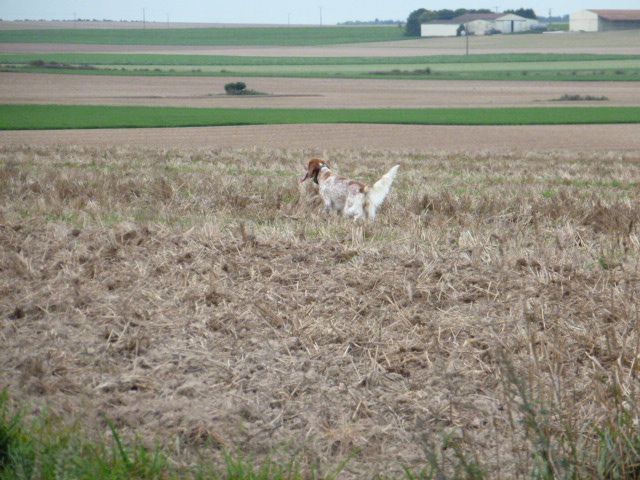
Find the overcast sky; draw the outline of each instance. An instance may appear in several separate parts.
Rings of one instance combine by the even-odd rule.
[[[588,1],[570,0],[556,3],[550,0],[494,1],[479,0],[466,2],[399,0],[374,2],[361,0],[233,0],[79,0],[0,0],[0,18],[5,20],[28,19],[75,19],[141,20],[144,10],[147,21],[167,22],[209,22],[214,23],[319,24],[322,16],[322,23],[327,25],[352,20],[395,19],[405,20],[410,12],[419,8],[433,9],[480,8],[500,9],[533,8],[539,16],[547,16],[551,8],[554,15],[564,14],[579,10],[592,8],[611,9],[640,9],[640,0],[610,0]]]

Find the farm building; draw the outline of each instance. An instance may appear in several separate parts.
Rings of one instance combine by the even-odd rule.
[[[460,28],[460,24],[452,21],[453,20],[440,20],[421,24],[421,37],[441,37],[458,36],[458,29]]]
[[[494,28],[502,33],[513,33],[526,32],[531,30],[540,24],[537,20],[527,18],[513,14],[505,14],[496,19],[494,23]]]
[[[474,35],[487,35],[494,27],[494,22],[503,15],[495,13],[493,14],[489,13],[487,14],[467,14],[459,16],[453,19],[460,25],[464,25],[469,34]]]
[[[539,24],[536,20],[529,19],[513,14],[467,14],[456,17],[451,20],[442,20],[424,23],[421,26],[421,36],[426,37],[451,36],[457,36],[460,26],[464,26],[470,35],[485,35],[493,33],[513,33],[530,31],[534,27]]]
[[[640,29],[640,10],[581,10],[570,15],[570,31],[598,32],[603,31],[621,30]]]

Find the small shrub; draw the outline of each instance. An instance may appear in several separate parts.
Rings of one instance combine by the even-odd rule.
[[[236,95],[245,94],[246,90],[246,84],[243,82],[233,82],[225,84],[224,88],[226,93],[232,95]]]
[[[404,70],[396,69],[380,71],[372,71],[368,73],[376,75],[430,75],[432,72],[430,67],[425,67],[424,69]]]
[[[229,95],[265,95],[264,93],[249,89],[246,88],[246,84],[243,82],[233,82],[225,84],[224,89],[225,87],[225,92]]]
[[[34,60],[29,62],[29,66],[34,67],[52,69],[57,69],[80,70],[92,70],[96,68],[91,65],[86,64],[78,65],[71,65],[58,62],[52,61],[47,62],[41,59]]]
[[[587,95],[583,96],[578,94],[565,94],[553,101],[605,101],[609,98],[605,96],[599,96]]]

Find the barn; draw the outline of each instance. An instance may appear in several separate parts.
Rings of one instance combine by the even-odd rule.
[[[469,34],[474,35],[484,35],[491,32],[492,29],[495,29],[495,20],[499,18],[502,14],[492,13],[486,14],[465,14],[452,19],[460,25],[464,25]]]
[[[640,29],[640,10],[601,10],[581,10],[570,15],[570,31],[596,32],[622,30]]]
[[[534,27],[538,25],[538,21],[520,16],[518,15],[509,13],[499,16],[494,22],[495,27],[494,28],[502,33],[516,33],[529,31]]]

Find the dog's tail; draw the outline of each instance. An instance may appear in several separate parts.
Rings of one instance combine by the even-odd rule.
[[[388,194],[399,167],[399,165],[395,165],[372,186],[366,193],[365,205],[366,207],[367,216],[370,220],[374,220],[377,209],[382,203]]]

